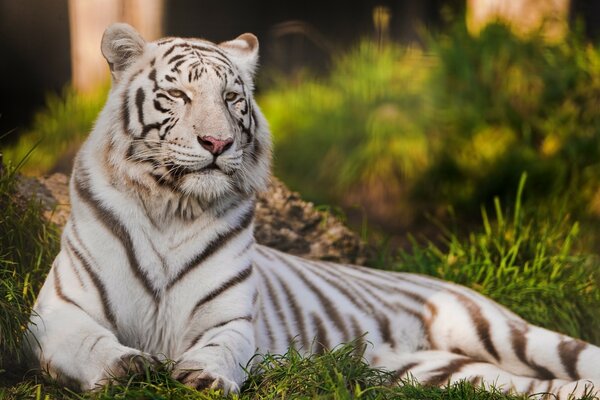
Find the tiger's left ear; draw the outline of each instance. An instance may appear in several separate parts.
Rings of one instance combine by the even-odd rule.
[[[259,45],[258,40],[254,34],[250,33],[244,33],[233,40],[221,43],[219,45],[228,55],[229,57],[245,76],[249,83],[250,81],[251,83],[258,64],[258,55]]]
[[[102,53],[109,65],[114,83],[118,82],[123,72],[143,54],[146,42],[136,30],[128,24],[122,23],[114,23],[107,28],[102,36],[101,49]]]

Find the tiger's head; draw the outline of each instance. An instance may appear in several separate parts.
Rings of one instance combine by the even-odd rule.
[[[250,194],[265,187],[270,172],[271,142],[267,123],[253,98],[253,76],[258,62],[258,40],[254,35],[246,33],[233,40],[218,44],[199,39],[167,38],[148,43],[130,25],[119,23],[110,26],[104,33],[101,48],[110,68],[113,82],[105,113],[112,126],[110,161],[122,167],[121,172],[139,184],[154,185],[189,198],[197,198],[204,202],[214,201],[233,193]]]

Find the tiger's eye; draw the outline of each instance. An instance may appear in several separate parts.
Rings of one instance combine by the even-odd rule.
[[[187,96],[182,90],[176,89],[171,89],[167,92],[171,97],[178,98],[183,98],[183,99],[187,98]]]
[[[229,101],[233,101],[234,100],[238,97],[238,93],[234,92],[227,92],[225,96],[225,100]]]

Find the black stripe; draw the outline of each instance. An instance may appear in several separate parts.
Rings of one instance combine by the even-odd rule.
[[[287,285],[285,281],[278,276],[276,274],[275,276],[279,283],[283,288],[285,292],[287,297],[287,301],[294,315],[296,327],[298,328],[300,334],[300,338],[302,346],[306,348],[310,345],[309,340],[307,333],[303,314],[300,306],[291,288]]]
[[[130,117],[129,112],[128,90],[124,90],[122,98],[121,111],[121,117],[123,121],[123,128],[125,132],[129,132]]]
[[[75,259],[74,261],[73,257],[70,252],[66,252],[66,254],[69,260],[69,263],[73,272],[74,272],[82,288],[85,288],[86,286],[83,281],[82,277],[78,269],[75,264]]]
[[[375,309],[371,303],[361,296],[361,293],[357,292],[351,292],[345,287],[352,286],[349,282],[340,275],[336,274],[334,275],[330,268],[324,268],[320,264],[313,262],[309,262],[309,266],[315,265],[317,268],[311,268],[312,272],[319,276],[336,289],[347,299],[351,302],[358,308],[364,310],[367,314],[374,315],[374,317],[378,323],[382,341],[389,344],[393,349],[396,345],[391,330],[389,318],[381,312]],[[342,282],[346,285],[344,287],[334,280],[325,276],[324,273],[332,274],[338,281]],[[415,316],[422,322],[422,318],[416,313],[408,309],[404,309],[408,314]],[[362,300],[362,305],[356,300],[358,299]],[[356,337],[346,338],[346,340],[353,339]],[[317,269],[320,265],[322,269]],[[388,304],[387,308],[391,308]]]
[[[190,346],[189,345],[188,350],[196,345],[201,339],[205,334],[211,330],[219,328],[229,324],[233,322],[240,321],[244,320],[250,322],[252,321],[252,317],[248,315],[249,316],[236,317],[216,324],[204,330],[193,339]]]
[[[360,351],[363,356],[366,349],[365,338],[367,336],[368,332],[362,328],[355,316],[350,317],[353,333],[353,340],[356,340],[356,349]]]
[[[169,64],[171,64],[176,61],[181,59],[182,58],[186,56],[186,54],[179,54],[174,56],[169,60],[166,62]]]
[[[405,374],[409,373],[410,370],[419,365],[419,363],[417,362],[413,362],[405,365],[399,369],[395,370],[392,376],[391,381],[393,383],[398,383],[402,379]]]
[[[313,325],[316,331],[316,335],[314,339],[317,347],[313,353],[323,353],[327,349],[331,347],[327,333],[327,331],[324,326],[324,322],[319,315],[315,313],[311,313],[311,317]]]
[[[143,126],[143,127],[141,135],[142,137],[146,137],[149,132],[155,129],[160,131],[160,128],[167,122],[165,121],[161,122],[159,122],[150,124]],[[161,138],[165,137],[163,136],[165,135],[161,136],[159,131],[159,135]]]
[[[383,313],[379,313],[376,317],[379,327],[379,332],[381,336],[383,342],[390,344],[391,348],[395,348],[396,344],[392,336],[389,318]]]
[[[148,77],[153,83],[154,84],[153,89],[154,92],[158,91],[160,89],[158,83],[156,76],[156,69],[154,68],[152,68],[148,76]]]
[[[192,318],[196,312],[205,305],[213,300],[228,290],[242,283],[251,276],[252,272],[252,265],[250,264],[240,272],[236,275],[228,280],[208,294],[199,300],[195,305],[191,313]]]
[[[205,248],[183,267],[173,279],[171,280],[167,286],[167,290],[170,289],[186,275],[227,244],[230,240],[249,226],[254,216],[254,207],[253,203],[242,217],[239,225],[225,232],[218,234],[216,238],[211,241]]]
[[[452,374],[460,372],[464,366],[471,364],[475,362],[475,360],[468,358],[459,358],[451,361],[445,366],[437,369],[433,371],[434,375],[425,380],[423,383],[435,386],[440,386],[447,383],[450,379]]]
[[[582,341],[569,338],[561,341],[558,348],[561,361],[565,369],[569,375],[572,380],[577,380],[581,379],[581,377],[577,370],[577,362],[578,362],[580,353],[587,347],[586,343]]]
[[[292,271],[315,295],[318,298],[326,313],[331,319],[333,323],[345,339],[347,340],[350,335],[348,330],[344,323],[343,319],[337,310],[336,307],[320,289],[312,282],[307,278],[300,268],[297,268],[293,265],[284,257],[277,254],[279,258],[288,269]]]
[[[82,308],[81,306],[68,296],[63,293],[62,287],[61,280],[58,273],[57,266],[59,264],[56,264],[53,271],[54,275],[54,286],[58,297],[65,302],[70,304],[80,309],[85,312]]]
[[[468,313],[472,322],[477,332],[479,338],[483,344],[487,352],[491,355],[498,361],[500,361],[500,355],[494,345],[491,335],[490,323],[483,315],[482,311],[479,305],[464,294],[452,291],[451,293],[460,301]]]
[[[95,272],[90,264],[74,245],[68,237],[66,243],[79,262],[87,272],[98,291],[103,308],[103,312],[106,318],[115,330],[117,329],[116,320],[115,316],[111,308],[110,303],[105,286],[104,285],[99,277]]]
[[[153,103],[154,107],[156,110],[161,112],[164,113],[168,112],[169,110],[162,107],[162,106],[158,100],[154,99]]]
[[[375,308],[356,292],[351,292],[348,288],[352,286],[353,282],[350,282],[341,275],[336,272],[340,271],[333,271],[328,268],[324,268],[325,264],[319,264],[315,262],[307,262],[307,267],[316,275],[332,286],[357,308],[364,310],[368,313],[372,313],[376,312]],[[357,299],[361,299],[360,303]]]
[[[176,69],[174,70],[179,70],[179,66],[186,62],[187,61],[189,61],[186,59],[182,59],[178,61],[173,65],[173,66],[171,70]]]
[[[154,290],[153,286],[146,275],[142,270],[136,254],[132,238],[127,230],[113,213],[96,199],[88,186],[83,183],[79,174],[75,174],[75,188],[78,195],[87,205],[100,223],[120,241],[126,254],[129,265],[134,275],[139,281],[147,293],[156,301],[158,301],[158,293]]]
[[[286,334],[287,339],[287,343],[292,343],[293,339],[293,335],[291,333],[288,325],[287,320],[283,307],[276,289],[275,289],[267,276],[262,274],[259,270],[262,276],[262,281],[266,284],[268,295],[273,304],[275,308],[275,314],[278,318],[280,323]]]
[[[165,58],[169,55],[175,50],[176,46],[174,46],[170,47],[163,55],[163,58]],[[163,43],[158,43],[161,44]]]
[[[139,122],[143,127],[144,123],[144,117],[143,106],[145,98],[145,94],[143,89],[141,87],[137,89],[136,96],[136,100],[135,100],[138,113],[138,118]]]
[[[273,334],[272,326],[267,317],[266,302],[265,304],[264,298],[262,295],[260,298],[260,303],[259,310],[262,317],[258,320],[262,320],[264,322],[267,333],[267,336],[270,342],[268,348],[271,349],[275,347],[275,342],[276,340],[274,335]]]
[[[104,339],[108,339],[110,337],[103,335],[102,335],[98,337],[90,347],[88,351],[91,353],[95,347],[100,341],[100,340]]]

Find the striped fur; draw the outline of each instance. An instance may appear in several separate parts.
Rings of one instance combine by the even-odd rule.
[[[565,400],[572,391],[580,395],[600,382],[600,348],[531,325],[494,302],[466,288],[419,275],[386,272],[301,259],[253,243],[254,195],[268,180],[271,144],[266,122],[252,97],[252,80],[258,48],[257,38],[249,34],[219,45],[202,40],[170,38],[147,44],[131,27],[119,23],[107,29],[101,48],[111,67],[114,87],[95,127],[77,157],[71,181],[72,214],[64,231],[60,252],[39,295],[30,327],[31,351],[36,364],[56,378],[88,391],[112,377],[142,368],[144,361],[175,359],[174,378],[196,388],[215,387],[236,392],[245,379],[243,368],[255,353],[284,352],[291,344],[305,352],[317,352],[360,337],[371,344],[364,355],[371,364],[394,370],[396,381],[411,375],[426,384],[442,385],[462,379],[524,393],[552,392]],[[216,156],[198,138],[208,136],[233,143]]]

